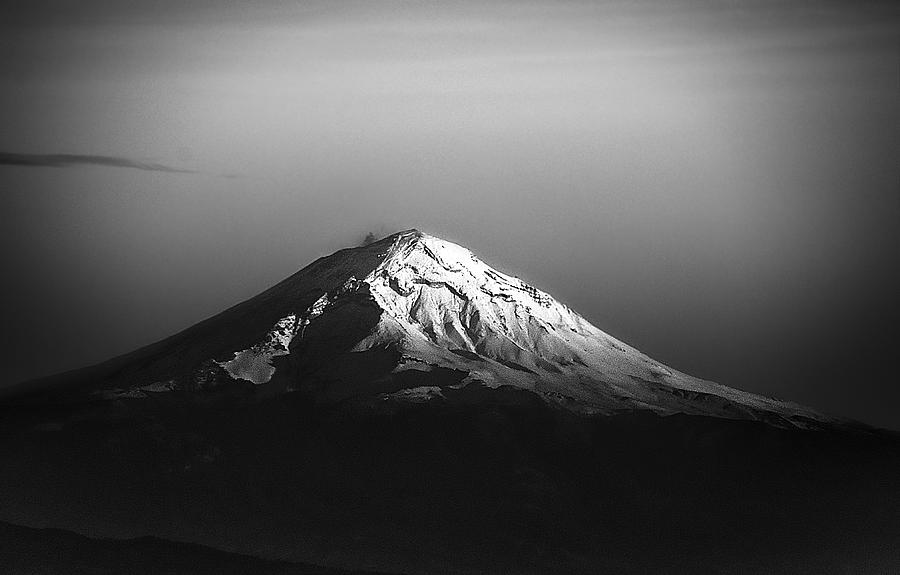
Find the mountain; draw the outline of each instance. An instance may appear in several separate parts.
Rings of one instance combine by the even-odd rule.
[[[35,527],[53,527],[100,539],[147,537],[202,545],[233,554],[341,569],[402,573],[499,573],[892,572],[900,563],[900,443],[894,435],[792,403],[740,391],[679,373],[605,333],[548,294],[486,264],[465,248],[411,229],[363,247],[342,250],[318,260],[263,293],[167,339],[96,366],[15,386],[0,399],[0,521]],[[189,574],[192,560],[186,559],[174,570]]]
[[[547,293],[485,264],[466,248],[411,229],[365,247],[343,250],[321,259],[262,294],[165,341],[91,369],[66,376],[70,390],[108,400],[184,390],[206,389],[242,382],[284,392],[301,391],[325,402],[372,396],[399,401],[428,401],[443,398],[447,390],[474,384],[494,388],[503,385],[529,391],[548,403],[584,414],[608,414],[643,409],[664,415],[679,413],[764,421],[779,427],[815,428],[844,422],[799,405],[741,391],[685,375],[654,360],[605,333]],[[32,387],[58,389],[61,382],[53,380],[28,384]]]

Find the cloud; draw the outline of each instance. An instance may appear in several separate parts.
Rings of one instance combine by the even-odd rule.
[[[81,154],[27,154],[0,152],[0,165],[7,165],[37,167],[66,167],[74,165],[92,165],[138,169],[140,170],[173,173],[196,173],[195,171],[170,167],[162,164],[143,162],[123,157]]]

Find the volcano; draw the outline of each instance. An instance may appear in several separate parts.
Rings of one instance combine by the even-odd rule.
[[[205,390],[232,385],[258,386],[261,393],[303,392],[321,403],[375,397],[382,400],[421,402],[444,398],[445,393],[471,384],[492,388],[507,386],[529,392],[549,404],[588,415],[645,410],[664,415],[679,413],[764,421],[779,427],[815,428],[843,423],[800,405],[741,391],[685,375],[650,358],[599,329],[547,293],[485,264],[466,248],[412,229],[367,246],[344,250],[321,259],[262,294],[162,342],[89,370],[67,375],[64,382],[52,380],[27,385],[107,400],[137,398],[165,392]]]
[[[30,527],[51,527],[106,540],[114,557],[129,536],[204,545],[223,552],[280,561],[278,569],[334,568],[398,573],[695,572],[839,572],[846,567],[890,568],[900,562],[894,545],[900,536],[900,453],[896,436],[794,403],[749,393],[686,375],[615,339],[545,292],[484,263],[465,247],[410,229],[363,247],[345,249],[318,260],[263,293],[165,340],[92,367],[7,388],[2,399],[2,521]]]

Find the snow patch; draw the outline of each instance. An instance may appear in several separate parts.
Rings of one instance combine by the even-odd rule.
[[[235,352],[233,358],[227,362],[215,362],[226,370],[233,379],[242,379],[257,384],[268,383],[276,370],[272,364],[272,358],[289,354],[289,345],[302,325],[294,313],[278,320],[263,341],[246,350]]]
[[[148,397],[147,393],[165,393],[175,391],[179,388],[173,379],[168,381],[156,382],[142,386],[126,389],[117,388],[93,391],[91,395],[97,398],[105,400],[126,399],[138,399]]]
[[[424,403],[439,398],[443,400],[444,396],[440,388],[436,386],[422,386],[418,387],[404,389],[391,393],[381,394],[380,398],[383,400],[396,400],[414,403]]]
[[[174,391],[177,389],[177,385],[174,380],[166,380],[168,381],[157,382],[136,388],[142,391],[156,393],[161,393]]]

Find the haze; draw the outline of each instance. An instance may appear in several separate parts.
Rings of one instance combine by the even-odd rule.
[[[900,429],[900,389],[894,383],[898,280],[896,265],[900,208],[900,100],[898,90],[900,13],[892,2],[715,2],[255,2],[85,2],[12,2],[0,9],[0,185],[4,200],[3,385],[102,360],[165,337],[264,289],[318,257],[375,235],[415,227],[465,245],[487,261],[550,292],[603,329],[677,369],[739,388],[786,398],[875,424]]]

